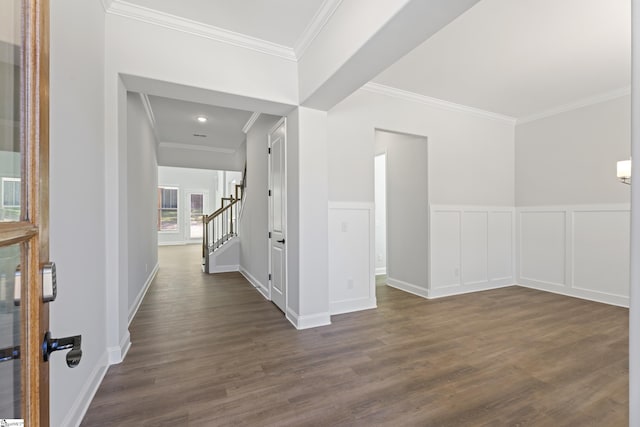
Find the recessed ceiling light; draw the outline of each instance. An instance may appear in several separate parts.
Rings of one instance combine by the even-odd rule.
[[[198,116],[197,115],[196,120],[201,123],[206,123],[208,120],[208,118],[204,116]]]

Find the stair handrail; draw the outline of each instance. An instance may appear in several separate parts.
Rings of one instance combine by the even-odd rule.
[[[202,216],[203,222],[203,231],[202,254],[204,261],[205,271],[209,271],[209,255],[212,249],[219,247],[232,237],[237,234],[234,213],[234,206],[241,205],[241,198],[231,196],[221,198],[222,206],[211,214]]]

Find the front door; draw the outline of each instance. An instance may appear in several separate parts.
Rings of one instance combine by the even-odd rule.
[[[193,240],[197,239],[202,240],[203,236],[203,222],[202,218],[207,207],[207,192],[203,191],[186,191],[186,203],[185,205],[188,211],[185,215],[187,219],[187,240]]]
[[[48,64],[48,0],[2,0],[0,4],[0,179],[0,304],[0,419],[23,419],[26,426],[49,426],[49,371],[42,350],[45,333],[48,329],[49,315],[43,295],[41,266],[48,262],[49,252],[48,229]],[[21,425],[17,422],[10,425]]]
[[[286,119],[282,118],[269,134],[268,142],[269,146],[269,223],[270,237],[269,241],[270,269],[270,293],[271,299],[279,309],[286,313],[286,202],[286,165],[285,161],[286,145]]]

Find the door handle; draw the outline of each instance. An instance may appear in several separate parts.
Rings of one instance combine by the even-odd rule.
[[[51,338],[51,334],[48,330],[45,335],[42,347],[44,361],[48,361],[52,352],[70,349],[66,356],[66,362],[69,368],[73,368],[79,365],[82,356],[81,343],[81,335],[62,338]]]
[[[278,243],[285,244],[285,239],[280,239],[282,240],[277,240]]]
[[[16,347],[12,347],[1,349],[0,350],[0,362],[11,361],[9,360],[19,359],[20,357],[20,348],[21,347],[17,346]]]

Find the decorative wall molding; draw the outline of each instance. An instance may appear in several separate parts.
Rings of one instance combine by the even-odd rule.
[[[516,282],[521,286],[593,301],[625,307],[629,307],[629,226],[630,206],[626,204],[612,204],[608,205],[581,205],[522,207],[517,209],[518,235],[517,271]],[[538,236],[534,242],[527,238],[526,233]],[[523,265],[527,266],[523,272]]]
[[[505,122],[511,124],[516,124],[516,118],[487,111],[427,96],[387,86],[372,82],[369,82],[361,88],[367,91],[396,98],[411,102],[415,102],[433,107],[451,111],[469,114],[477,117]]]
[[[376,296],[375,269],[375,204],[368,202],[337,202],[329,201],[328,206],[329,228],[329,245],[331,249],[329,256],[329,308],[331,315],[341,314],[374,308],[377,306]],[[343,262],[336,262],[339,258]]]
[[[110,7],[114,0],[101,0],[101,3],[106,13],[107,12],[108,12]]]
[[[537,113],[517,119],[516,125],[518,125],[538,120],[544,118],[596,104],[626,96],[631,94],[631,86],[622,88],[578,100],[571,103],[565,104]]]
[[[182,32],[214,40],[220,42],[260,52],[292,61],[296,61],[296,55],[293,49],[288,47],[239,33],[173,15],[130,3],[123,0],[103,0],[103,5],[108,13],[114,15],[136,20]]]
[[[498,288],[514,284],[515,223],[515,208],[508,206],[457,206],[431,205],[430,210],[429,233],[430,237],[429,262],[429,281],[428,298],[433,298]]]
[[[128,321],[128,325],[130,326],[132,321],[134,318],[151,284],[155,278],[159,269],[159,263],[156,263],[151,273],[148,277],[146,281],[129,310]]]
[[[160,142],[159,148],[164,149],[171,149],[186,150],[197,151],[210,152],[224,154],[233,154],[237,151],[233,149],[222,148],[209,146],[189,144],[178,143],[170,142]]]
[[[310,46],[326,25],[330,20],[342,2],[342,0],[325,0],[319,9],[316,13],[307,27],[296,42],[293,49],[298,61],[302,58]]]
[[[253,113],[246,123],[243,127],[242,129],[243,133],[247,134],[259,117],[261,113],[257,112],[253,112]]]

